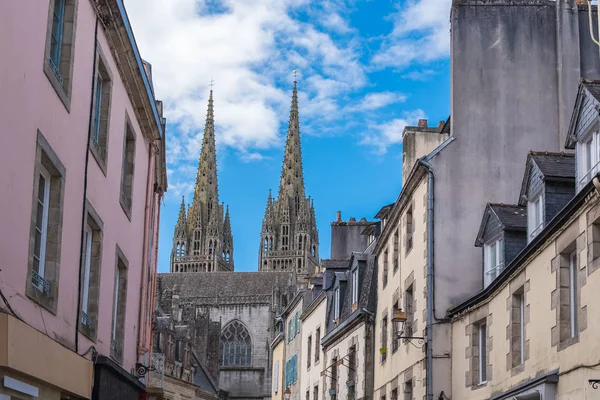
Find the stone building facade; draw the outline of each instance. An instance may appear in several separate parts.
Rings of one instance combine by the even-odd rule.
[[[290,116],[279,190],[278,198],[273,199],[270,191],[262,226],[259,253],[259,271],[295,271],[299,276],[308,277],[317,272],[319,261],[319,242],[315,216],[314,203],[305,194],[302,161],[299,121],[298,99],[296,81],[294,84]]]
[[[186,211],[185,202],[183,198],[177,223],[175,227],[171,257],[170,272],[203,272],[234,271],[233,250],[233,239],[228,208],[224,211],[224,205],[219,203],[215,139],[215,129],[213,94],[211,89],[209,97],[205,128],[198,168],[193,201]]]

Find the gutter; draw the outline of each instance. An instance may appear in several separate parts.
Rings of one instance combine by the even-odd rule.
[[[353,326],[354,322],[357,322],[361,317],[369,315],[372,316],[374,314],[362,307],[355,311],[350,317],[344,321],[339,325],[331,332],[324,337],[321,341],[321,346],[327,346],[332,341],[340,334],[344,333]]]
[[[77,310],[75,328],[75,352],[79,354],[79,324],[81,319],[82,295],[82,286],[83,254],[85,234],[86,212],[87,189],[88,183],[88,175],[89,157],[92,129],[94,97],[95,95],[97,56],[98,33],[99,19],[96,14],[95,23],[94,40],[93,61],[92,78],[91,93],[87,140],[85,151],[86,151],[84,171],[84,177],[82,201],[82,218],[81,225],[80,246],[79,269],[77,297]]]
[[[433,167],[426,161],[422,157],[417,162],[428,170],[428,181],[427,204],[428,213],[427,232],[427,325],[427,334],[426,361],[427,365],[426,370],[426,400],[433,400],[432,369],[433,363],[432,340],[432,329],[435,305],[433,296],[434,294],[434,262],[433,258],[434,252],[434,231],[433,227],[434,219],[434,176]]]

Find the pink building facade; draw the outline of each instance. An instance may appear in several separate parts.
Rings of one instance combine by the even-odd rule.
[[[145,387],[135,366],[145,361],[151,348],[151,323],[154,304],[160,201],[166,188],[165,127],[161,102],[155,99],[150,65],[141,59],[122,0],[23,0],[0,2],[0,55],[0,115],[3,144],[0,148],[0,295],[0,400],[15,398],[70,399],[126,399],[145,398]]]

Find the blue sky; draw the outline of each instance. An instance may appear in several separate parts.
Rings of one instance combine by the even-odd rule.
[[[182,195],[190,202],[196,173],[211,77],[215,81],[214,94],[220,200],[229,205],[233,227],[236,271],[256,271],[258,261],[259,235],[269,189],[278,189],[291,96],[294,68],[299,70],[298,81],[302,143],[306,192],[314,199],[320,238],[321,258],[328,258],[330,246],[330,225],[339,209],[345,221],[350,217],[371,219],[380,207],[395,200],[401,188],[402,147],[401,134],[405,125],[415,125],[419,118],[427,118],[432,125],[449,116],[449,18],[450,0],[361,1],[257,0],[168,0],[127,0],[126,5],[142,56],[152,64],[156,97],[164,101],[167,121],[167,155],[169,186],[161,212],[159,271],[168,272],[172,237]]]

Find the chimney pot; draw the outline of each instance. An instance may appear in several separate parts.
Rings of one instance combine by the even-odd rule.
[[[341,217],[341,211],[337,211],[337,217],[336,222],[342,222]]]
[[[445,121],[441,120],[440,122],[439,120],[438,127],[440,129],[442,129],[445,124]]]
[[[428,126],[427,119],[419,119],[418,122],[418,127],[425,128]]]
[[[356,219],[353,217],[352,216],[349,220],[349,222],[356,222]]]

